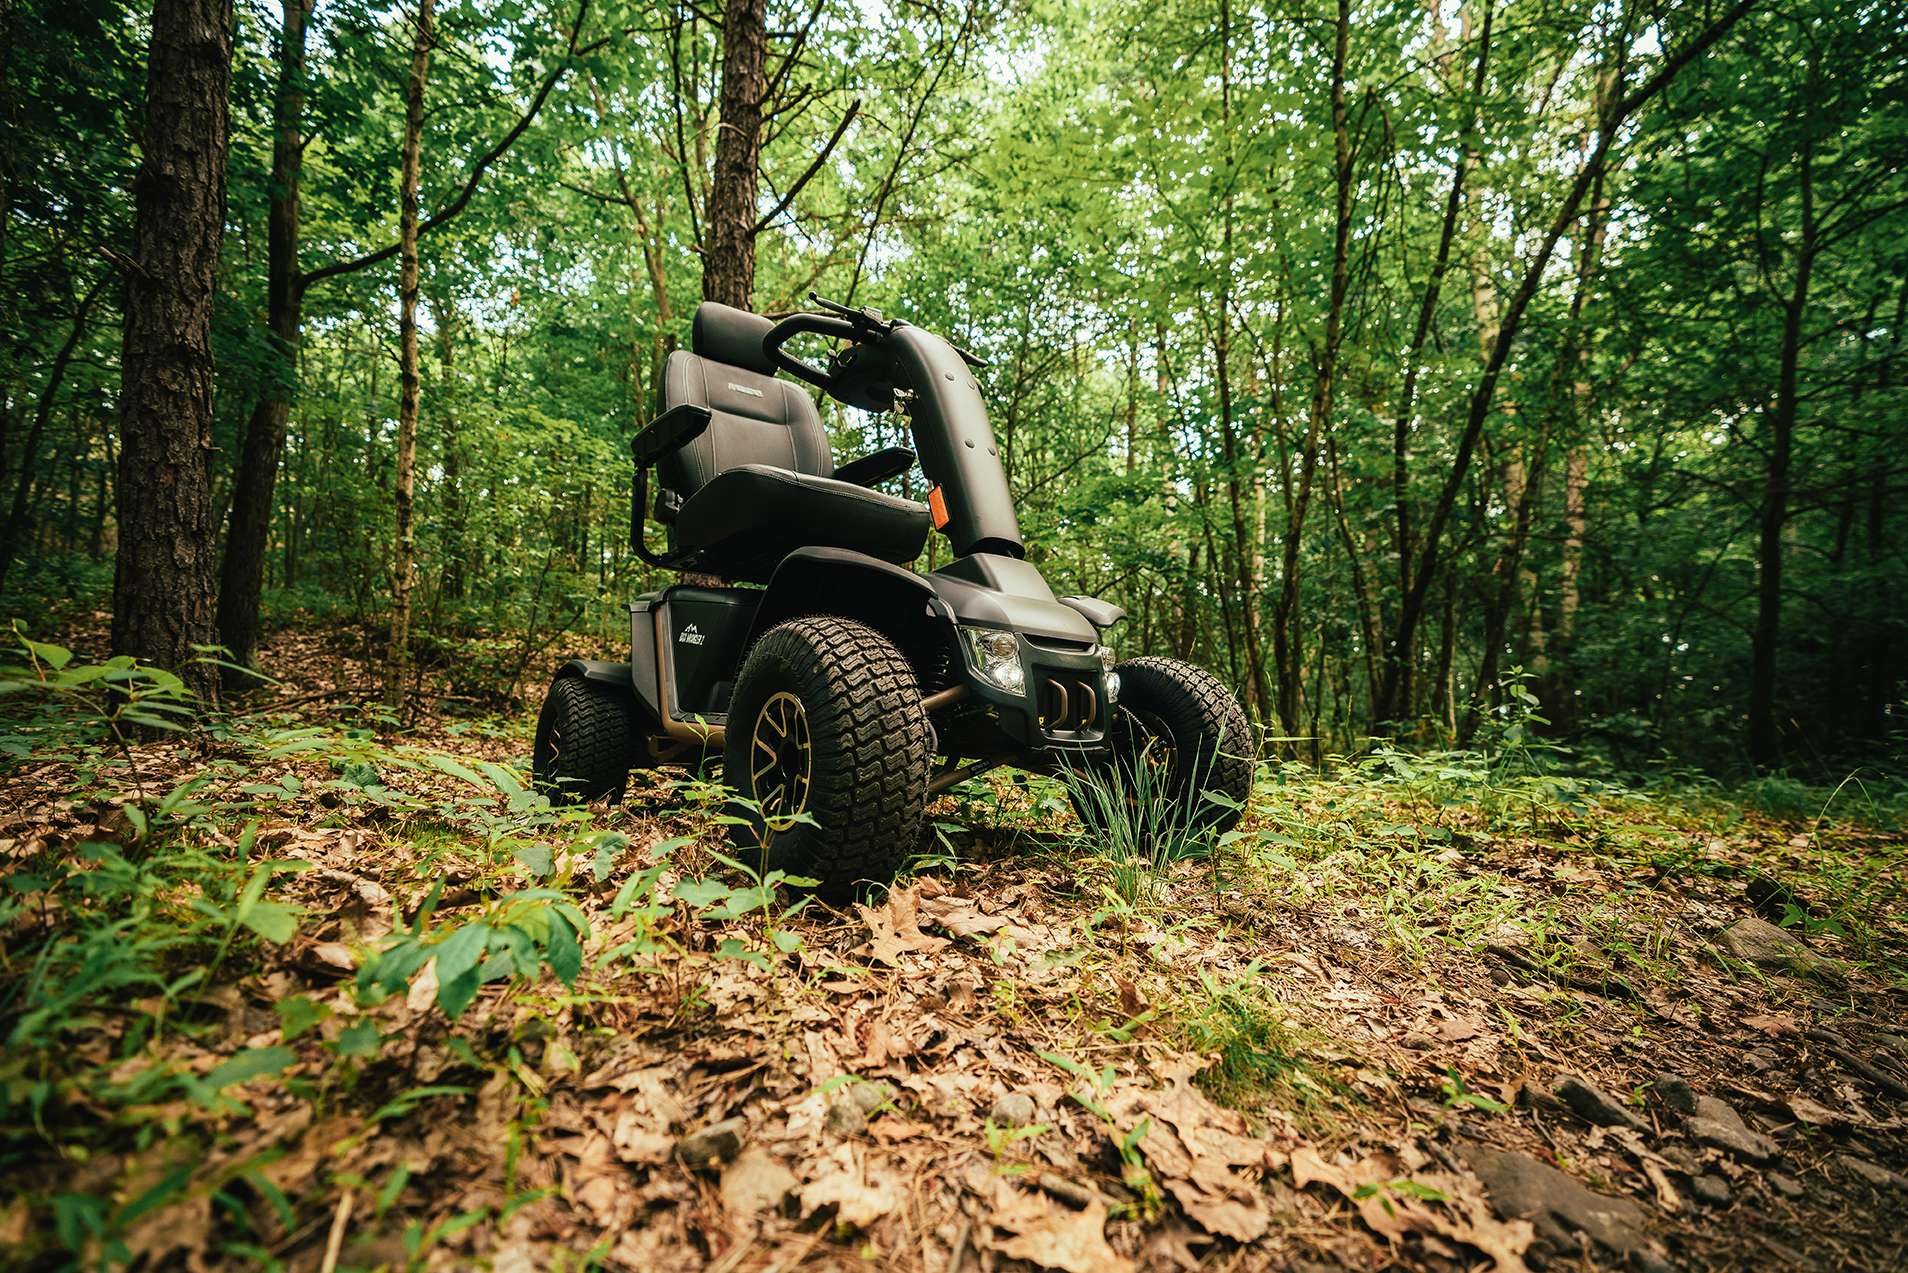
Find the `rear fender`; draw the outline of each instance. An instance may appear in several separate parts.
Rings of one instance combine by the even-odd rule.
[[[573,676],[607,688],[629,701],[637,717],[648,728],[654,729],[654,715],[635,693],[631,664],[576,658],[567,661],[557,671],[556,678]]]

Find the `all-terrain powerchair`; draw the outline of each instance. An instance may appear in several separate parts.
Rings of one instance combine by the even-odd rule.
[[[737,842],[767,849],[768,864],[839,890],[891,878],[919,844],[928,799],[999,764],[1055,774],[1148,766],[1148,790],[1207,825],[1229,826],[1251,788],[1255,746],[1237,699],[1208,672],[1156,656],[1115,664],[1101,635],[1124,617],[1120,607],[1084,596],[1056,597],[1025,553],[1004,469],[974,373],[981,361],[917,326],[815,298],[820,310],[771,319],[710,302],[695,312],[691,348],[667,360],[662,413],[633,440],[632,548],[645,561],[722,583],[681,583],[631,602],[631,661],[570,660],[558,670],[536,725],[534,779],[556,799],[591,800],[622,793],[631,769],[721,756],[725,782],[741,796]],[[853,408],[905,414],[930,488],[926,505],[872,489],[908,471],[917,456],[898,446],[836,466],[814,401],[798,380]],[[953,560],[929,573],[911,569],[934,530],[948,537]],[[799,334],[840,341],[821,368],[785,348]],[[659,478],[652,514],[667,530],[667,550],[651,549],[644,524],[652,468]]]

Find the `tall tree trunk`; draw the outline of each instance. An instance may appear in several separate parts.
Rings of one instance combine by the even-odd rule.
[[[1757,766],[1768,767],[1777,761],[1780,749],[1775,706],[1785,547],[1794,434],[1798,410],[1798,371],[1803,329],[1817,244],[1813,196],[1812,141],[1804,140],[1799,157],[1801,221],[1792,291],[1784,307],[1783,333],[1776,401],[1769,416],[1769,442],[1760,515],[1757,587],[1757,617],[1753,635],[1749,723],[1749,752]]]
[[[394,482],[396,548],[393,575],[393,598],[389,648],[386,661],[385,696],[390,706],[403,707],[409,670],[409,644],[415,565],[414,495],[416,439],[419,399],[419,359],[417,334],[418,262],[418,194],[425,92],[429,56],[434,43],[433,0],[419,0],[412,57],[407,84],[405,129],[403,137],[400,185],[399,293],[400,307],[400,407]]]
[[[1338,0],[1330,89],[1336,199],[1334,249],[1323,346],[1319,354],[1315,387],[1306,435],[1300,451],[1297,483],[1284,535],[1281,588],[1274,612],[1274,653],[1278,668],[1278,715],[1286,736],[1296,736],[1303,727],[1300,703],[1301,654],[1297,621],[1301,542],[1315,476],[1321,433],[1329,424],[1334,404],[1335,377],[1348,279],[1348,256],[1353,194],[1352,165],[1345,96],[1345,85],[1350,19],[1350,0]]]
[[[197,662],[194,647],[215,642],[213,563],[216,548],[211,496],[213,393],[212,313],[225,218],[233,14],[231,0],[154,0],[142,159],[134,184],[135,249],[126,279],[120,401],[119,538],[114,589],[112,650],[172,669],[202,698],[216,700],[217,678],[210,663]]]
[[[725,7],[723,22],[723,66],[713,184],[709,198],[703,247],[703,298],[746,309],[750,307],[754,280],[759,160],[766,59],[766,0],[734,0]]]
[[[267,321],[274,358],[267,370],[266,383],[248,421],[234,484],[220,579],[218,622],[220,638],[234,664],[252,666],[260,633],[260,603],[276,481],[284,449],[301,332],[303,286],[298,267],[307,20],[313,0],[283,0],[278,75],[274,101],[274,146],[268,210]],[[226,671],[228,688],[234,688],[247,679],[242,672]]]
[[[1391,657],[1379,699],[1379,720],[1393,719],[1401,707],[1410,706],[1399,693],[1424,610],[1431,579],[1439,565],[1442,535],[1463,485],[1494,400],[1496,387],[1527,307],[1541,284],[1552,254],[1603,166],[1622,124],[1636,110],[1659,95],[1684,67],[1702,55],[1752,8],[1757,0],[1740,0],[1680,49],[1670,54],[1655,75],[1616,104],[1599,124],[1597,147],[1572,184],[1502,316],[1500,328],[1470,402],[1456,455],[1425,529],[1411,586],[1405,595],[1391,642]]]

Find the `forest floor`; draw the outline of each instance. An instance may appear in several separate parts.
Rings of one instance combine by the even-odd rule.
[[[975,782],[938,803],[916,867],[867,906],[798,908],[726,867],[711,788],[680,775],[608,808],[552,810],[521,786],[528,722],[427,718],[399,732],[363,715],[361,636],[322,628],[280,633],[264,656],[281,681],[218,729],[130,749],[0,726],[0,1265],[290,1268],[1106,1270],[1129,1268],[1903,1268],[1908,1259],[1908,977],[1903,838],[1844,796],[1824,816],[1770,817],[1712,791],[1628,791],[1456,757],[1383,757],[1329,777],[1270,767],[1239,830],[1194,859],[1160,866],[1112,858],[1084,838],[1052,783]]]

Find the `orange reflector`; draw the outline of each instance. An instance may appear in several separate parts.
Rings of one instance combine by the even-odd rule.
[[[949,523],[950,518],[942,488],[937,486],[930,490],[928,502],[935,530],[944,530]]]

